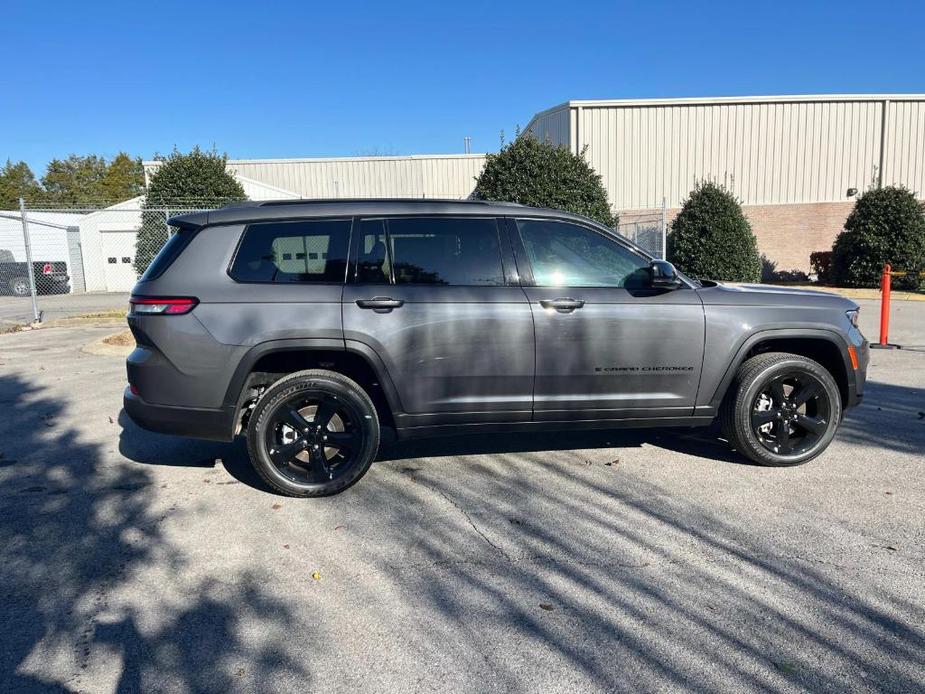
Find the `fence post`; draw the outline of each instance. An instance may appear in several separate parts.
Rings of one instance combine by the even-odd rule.
[[[37,296],[31,250],[30,238],[26,208],[24,198],[20,197],[19,201],[23,228],[23,234],[27,268],[29,281],[34,318],[34,322],[39,323],[41,319],[37,303]]]
[[[667,260],[667,200],[663,195],[661,207],[661,256],[663,260]]]

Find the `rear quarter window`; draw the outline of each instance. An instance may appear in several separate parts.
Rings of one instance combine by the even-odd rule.
[[[179,256],[193,238],[197,232],[189,229],[178,229],[169,238],[140,278],[141,281],[154,279],[162,275]],[[114,263],[115,259],[109,258],[109,262]]]
[[[232,278],[240,282],[261,283],[343,283],[345,279],[351,221],[347,219],[329,220],[305,220],[299,221],[254,223],[247,226],[229,271]]]

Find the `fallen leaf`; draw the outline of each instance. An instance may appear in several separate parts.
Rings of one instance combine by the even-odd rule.
[[[108,419],[109,423],[112,424],[114,423],[114,420],[112,416],[109,416]]]
[[[282,505],[277,503],[272,505],[272,510],[278,510],[282,508]]]
[[[335,531],[339,530],[346,529],[346,525],[336,525],[334,529]]]
[[[554,611],[554,606],[550,604],[542,603],[538,606],[542,609],[546,611]]]
[[[883,492],[887,495],[891,495],[894,493],[890,491],[888,491]]]
[[[319,571],[315,570],[311,575],[312,579],[316,580],[316,581],[321,579],[321,575]]]
[[[289,549],[290,547],[290,545],[288,544],[284,544],[283,547],[285,549]]]
[[[211,483],[211,480],[207,479],[204,479],[203,481],[208,484]]]

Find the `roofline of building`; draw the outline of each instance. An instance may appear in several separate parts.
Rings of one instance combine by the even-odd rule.
[[[430,160],[439,159],[482,159],[486,157],[485,153],[459,153],[455,154],[396,155],[382,156],[333,157],[313,158],[277,158],[255,159],[227,159],[227,165],[246,164],[300,163],[324,163],[370,161]],[[147,160],[142,162],[144,167],[151,167],[158,166],[163,162],[159,160]]]
[[[625,99],[581,100],[570,100],[536,115],[537,116],[566,107],[592,108],[597,107],[629,107],[652,106],[730,104],[825,102],[880,101],[925,101],[925,93],[907,93],[905,94],[821,94],[787,95],[743,96],[671,98]]]

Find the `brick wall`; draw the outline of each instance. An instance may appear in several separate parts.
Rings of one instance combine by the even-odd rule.
[[[759,253],[766,255],[776,266],[777,271],[791,270],[810,271],[809,254],[814,251],[831,250],[832,244],[842,228],[854,205],[853,201],[846,202],[769,205],[743,205],[743,211],[749,220],[757,239]],[[653,210],[629,210],[620,212],[621,223],[652,215]],[[670,209],[667,216],[669,225],[680,210]]]

